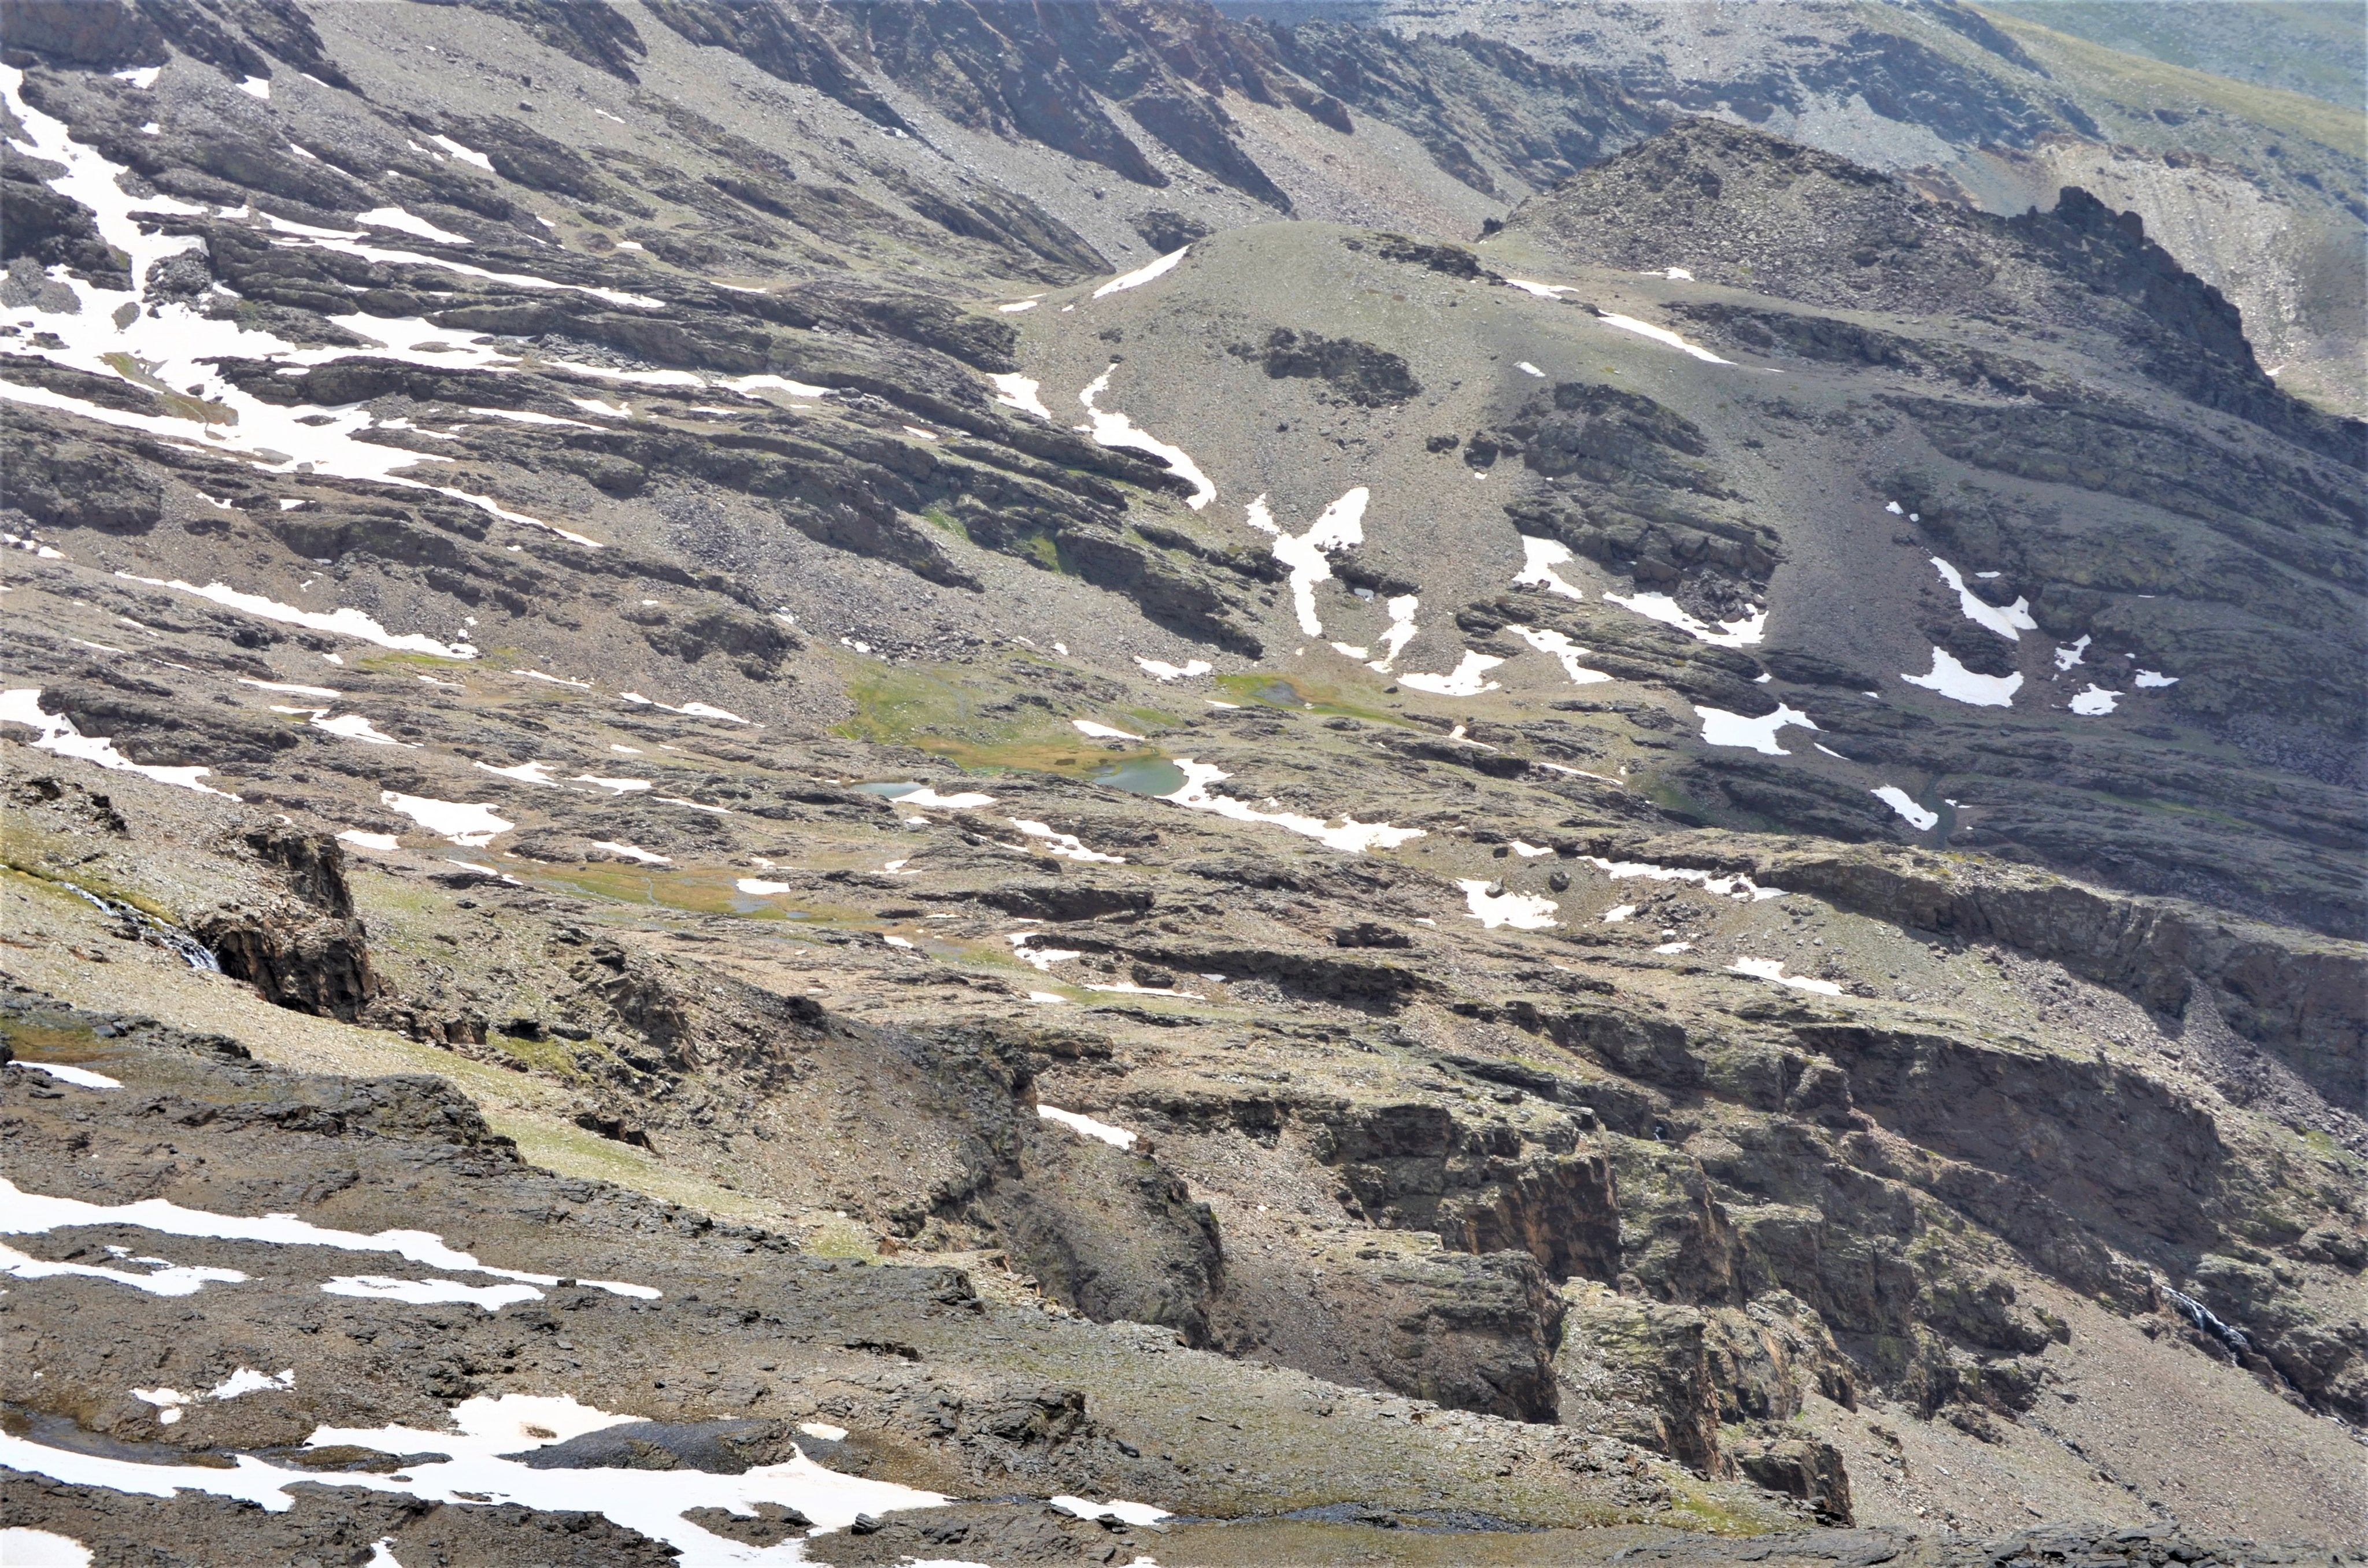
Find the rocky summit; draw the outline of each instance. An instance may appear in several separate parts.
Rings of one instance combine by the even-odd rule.
[[[1205,5],[774,0],[5,0],[0,17],[0,1562],[133,1564],[1785,1564],[1992,1568],[2362,1562],[2368,1169],[2368,524],[2356,8],[2052,5]]]

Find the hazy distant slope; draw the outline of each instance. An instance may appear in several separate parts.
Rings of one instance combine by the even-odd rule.
[[[2347,108],[2357,107],[2368,92],[2368,22],[2359,6],[2340,0],[2000,0],[1980,8],[2014,16],[2123,51],[2246,82],[2302,93]]]

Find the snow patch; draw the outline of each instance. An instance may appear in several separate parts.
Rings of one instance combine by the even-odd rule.
[[[1027,837],[1043,841],[1046,851],[1053,856],[1086,862],[1114,864],[1126,864],[1125,858],[1094,851],[1087,846],[1074,835],[1057,833],[1045,823],[1023,819],[1007,819]]]
[[[1561,565],[1570,563],[1576,559],[1570,549],[1559,540],[1523,535],[1520,536],[1524,552],[1524,568],[1512,581],[1514,586],[1539,586],[1550,594],[1582,602],[1585,597],[1581,590],[1565,581],[1554,569]]]
[[[419,749],[419,743],[406,743],[377,730],[366,717],[357,714],[326,716],[326,710],[313,710],[310,725],[343,738],[376,744],[393,745]]]
[[[996,403],[1040,417],[1049,422],[1054,417],[1040,398],[1040,381],[1016,373],[990,375],[988,381],[996,390]]]
[[[1599,857],[1584,857],[1614,881],[1637,878],[1661,881],[1684,881],[1702,886],[1706,892],[1742,902],[1757,902],[1785,896],[1784,890],[1758,886],[1748,875],[1738,873],[1722,876],[1693,869],[1666,867],[1647,862],[1617,862]]]
[[[795,397],[819,399],[825,397],[830,389],[816,385],[796,381],[775,374],[759,373],[719,380],[718,384],[729,390],[749,394],[764,390],[778,391]]]
[[[1087,1116],[1041,1103],[1037,1108],[1041,1119],[1058,1122],[1082,1136],[1095,1139],[1121,1149],[1131,1149],[1139,1136],[1136,1132],[1113,1126]]]
[[[131,1226],[164,1234],[249,1242],[280,1246],[314,1245],[350,1251],[393,1253],[412,1262],[446,1271],[476,1273],[541,1286],[556,1285],[559,1278],[482,1265],[472,1255],[446,1246],[439,1235],[423,1231],[390,1230],[370,1234],[319,1227],[286,1212],[246,1218],[186,1208],[159,1198],[112,1206],[27,1192],[0,1176],[0,1235],[44,1234],[61,1229],[104,1225]],[[647,1286],[583,1278],[581,1285],[635,1299],[656,1300],[662,1293]]]
[[[1369,487],[1356,485],[1330,504],[1304,535],[1285,535],[1268,519],[1267,528],[1276,535],[1270,554],[1291,569],[1290,583],[1297,619],[1304,635],[1320,636],[1323,631],[1314,602],[1314,585],[1333,576],[1328,554],[1363,542],[1361,520],[1371,496]],[[1263,511],[1263,495],[1251,505],[1253,527]]]
[[[1688,613],[1668,595],[1654,592],[1640,592],[1626,596],[1606,593],[1605,599],[1643,616],[1681,630],[1698,640],[1719,647],[1738,648],[1761,642],[1768,613],[1764,608],[1755,609],[1744,619],[1718,623],[1716,630]]]
[[[446,1278],[410,1279],[372,1275],[337,1276],[321,1286],[323,1293],[357,1299],[393,1301],[414,1305],[448,1304],[471,1304],[491,1313],[507,1305],[544,1299],[544,1292],[527,1284],[474,1286]]]
[[[1180,678],[1188,678],[1212,673],[1213,666],[1207,660],[1190,659],[1181,665],[1137,656],[1133,660],[1142,670],[1163,682],[1171,682]]]
[[[845,1529],[861,1514],[877,1516],[942,1506],[945,1495],[825,1469],[800,1452],[785,1462],[730,1475],[687,1470],[529,1468],[522,1453],[645,1417],[610,1413],[578,1403],[571,1397],[512,1394],[468,1399],[450,1412],[450,1432],[391,1426],[372,1429],[318,1426],[306,1440],[313,1448],[353,1446],[393,1455],[434,1453],[450,1459],[407,1464],[399,1473],[342,1472],[337,1485],[438,1502],[505,1503],[541,1511],[586,1511],[672,1546],[686,1562],[797,1562],[800,1543],[762,1550],[691,1525],[685,1514],[713,1506],[746,1517],[767,1502],[800,1510],[823,1532]],[[243,1453],[233,1467],[141,1463],[50,1447],[0,1434],[0,1464],[67,1483],[133,1494],[168,1497],[180,1489],[244,1500],[278,1514],[293,1506],[289,1488],[320,1483],[319,1471],[279,1466]]]
[[[973,810],[996,803],[994,797],[976,791],[959,791],[950,795],[940,794],[930,786],[892,797],[899,806],[950,811]]]
[[[1175,1516],[1151,1505],[1115,1499],[1098,1504],[1082,1497],[1064,1494],[1049,1498],[1049,1506],[1076,1517],[1091,1521],[1111,1515],[1129,1526],[1149,1526]]]
[[[1597,317],[1604,325],[1641,335],[1688,354],[1706,363],[1726,365],[1734,363],[1686,339],[1675,332],[1622,314],[1604,313]]]
[[[1079,733],[1090,738],[1140,741],[1145,738],[1139,734],[1096,722],[1073,719],[1070,722]]]
[[[1161,256],[1141,267],[1115,278],[1095,290],[1092,299],[1100,299],[1117,292],[1133,290],[1152,281],[1172,270],[1185,258],[1190,249],[1190,244]]]
[[[477,657],[477,649],[465,642],[447,644],[425,634],[390,633],[376,619],[350,607],[325,613],[310,611],[235,589],[216,580],[201,588],[180,579],[160,580],[119,570],[117,577],[187,594],[256,618],[370,642],[395,652],[413,653],[453,660],[470,660]]]
[[[381,804],[419,823],[424,828],[464,847],[484,847],[495,836],[517,824],[495,814],[491,803],[455,803],[382,790],[381,796]]]
[[[479,761],[473,765],[477,769],[497,776],[537,786],[557,788],[557,780],[550,775],[554,765],[540,761],[530,761],[509,767],[496,767]]]
[[[1414,594],[1392,597],[1384,605],[1391,622],[1383,638],[1384,652],[1382,659],[1371,662],[1369,666],[1380,673],[1389,673],[1395,660],[1419,631],[1415,618],[1418,609],[1418,598]]]
[[[1843,989],[1836,983],[1804,976],[1783,974],[1782,960],[1739,958],[1729,966],[1729,972],[1762,979],[1799,990],[1827,995],[1840,995]]]
[[[1092,422],[1087,428],[1098,444],[1113,449],[1130,449],[1148,452],[1166,460],[1173,471],[1194,485],[1194,493],[1185,500],[1187,506],[1195,511],[1204,508],[1216,494],[1216,488],[1184,449],[1158,440],[1133,425],[1128,415],[1097,409],[1095,400],[1106,391],[1116,367],[1114,362],[1080,392],[1079,400]]]
[[[2169,676],[2159,672],[2142,669],[2135,671],[2135,683],[2138,688],[2162,688],[2178,684],[2180,677]]]
[[[108,770],[135,773],[158,782],[233,800],[240,797],[201,783],[212,769],[199,766],[181,767],[136,764],[120,754],[109,737],[84,737],[68,716],[45,714],[39,704],[42,688],[17,688],[0,691],[0,724],[16,723],[40,732],[30,744],[35,748],[92,763]]]
[[[2010,708],[2012,699],[2025,680],[2021,672],[2003,677],[1980,675],[1971,671],[1945,649],[1933,648],[1933,670],[1922,676],[1903,674],[1901,678],[1907,684],[1930,689],[1954,700],[1976,706]]]
[[[488,175],[495,172],[489,156],[468,148],[450,138],[439,134],[430,136],[428,140],[452,156],[478,167]]]
[[[66,1064],[29,1062],[19,1059],[9,1064],[15,1067],[44,1074],[57,1080],[75,1086],[97,1090],[120,1089],[122,1085],[120,1080],[94,1071]]]
[[[2122,694],[2108,690],[2091,683],[2084,691],[2072,698],[2068,705],[2070,711],[2080,716],[2101,716],[2112,713]]]
[[[1937,813],[1921,806],[1903,790],[1896,786],[1885,784],[1870,792],[1886,803],[1918,833],[1929,831],[1940,821]]]
[[[1792,755],[1776,744],[1776,731],[1786,725],[1795,725],[1815,731],[1818,728],[1805,713],[1781,703],[1778,709],[1770,714],[1755,719],[1712,708],[1696,707],[1694,710],[1703,722],[1702,740],[1713,746],[1747,748],[1775,756]]]
[[[1948,586],[1958,594],[1963,616],[2009,641],[2018,641],[2022,631],[2039,629],[2029,612],[2027,597],[2019,597],[2012,606],[2002,608],[1987,604],[1967,587],[1959,571],[1940,556],[1929,557]]]
[[[1210,812],[1236,821],[1273,825],[1315,839],[1336,850],[1356,853],[1394,846],[1426,835],[1422,829],[1396,827],[1385,823],[1364,824],[1352,817],[1343,817],[1337,827],[1323,820],[1298,813],[1262,811],[1237,798],[1212,793],[1210,787],[1230,776],[1218,767],[1178,757],[1174,763],[1186,777],[1186,785],[1161,799],[1191,810]]]
[[[669,865],[673,863],[668,857],[645,850],[627,843],[613,841],[592,841],[593,846],[644,864],[655,865]]]
[[[1504,663],[1503,659],[1466,649],[1456,669],[1444,675],[1417,673],[1400,676],[1401,684],[1416,689],[1444,696],[1473,696],[1487,690],[1498,689],[1500,683],[1484,679],[1486,671]]]
[[[1492,883],[1484,880],[1459,880],[1457,885],[1465,894],[1469,914],[1489,930],[1508,925],[1517,929],[1543,929],[1556,926],[1554,915],[1558,906],[1554,900],[1510,892],[1491,892]]]
[[[355,221],[359,224],[400,231],[439,243],[465,244],[470,243],[468,236],[451,233],[411,213],[398,206],[386,206],[359,213]]]
[[[77,1540],[52,1532],[27,1527],[0,1528],[0,1562],[11,1568],[89,1568],[94,1559],[91,1551]],[[157,67],[140,72],[117,73],[120,79],[144,75],[152,83]]]
[[[618,795],[645,791],[652,788],[652,781],[644,779],[583,775],[571,777],[570,781],[586,783]]]

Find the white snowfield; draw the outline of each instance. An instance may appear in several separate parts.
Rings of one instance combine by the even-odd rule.
[[[1839,983],[1816,978],[1783,973],[1781,960],[1747,958],[1737,958],[1728,968],[1731,972],[1769,981],[1792,988],[1825,995],[1840,995],[1843,990]]]
[[[1961,609],[1965,618],[2010,641],[2019,641],[2021,631],[2038,631],[2037,622],[2030,616],[2027,597],[2019,597],[2012,606],[2002,608],[1990,605],[1968,589],[1959,570],[1944,560],[1935,555],[1929,558],[1949,587],[1958,594]]]
[[[973,810],[996,803],[994,797],[977,791],[960,791],[951,794],[941,794],[931,786],[896,794],[893,799],[901,807],[950,811]]]
[[[1744,902],[1757,902],[1786,896],[1783,890],[1757,885],[1749,876],[1740,872],[1720,877],[1704,870],[1667,867],[1646,862],[1616,862],[1600,857],[1582,857],[1615,881],[1638,878],[1655,881],[1686,881],[1702,886],[1709,892]]]
[[[186,594],[256,618],[370,642],[395,652],[413,653],[458,661],[473,660],[478,651],[467,642],[448,643],[422,633],[393,633],[367,613],[346,607],[328,612],[310,611],[213,582],[202,587],[177,579],[163,580],[119,571],[117,577]]]
[[[1095,1520],[1106,1516],[1113,1516],[1128,1525],[1149,1526],[1175,1516],[1149,1504],[1114,1499],[1097,1504],[1086,1498],[1064,1494],[1048,1499],[1049,1505],[1081,1519]]]
[[[1206,675],[1212,672],[1213,666],[1209,661],[1197,658],[1189,659],[1181,665],[1136,655],[1133,661],[1144,673],[1164,683]]]
[[[517,825],[496,814],[490,803],[456,803],[382,790],[381,796],[381,804],[419,823],[425,829],[465,847],[484,847],[495,837]]]
[[[1087,738],[1139,741],[1145,738],[1140,734],[1097,722],[1073,718],[1071,725]]]
[[[234,800],[240,797],[200,782],[212,772],[209,767],[140,765],[120,755],[110,738],[83,736],[69,717],[43,712],[40,702],[42,687],[0,690],[0,724],[19,724],[40,732],[30,744],[34,748],[91,763],[109,770],[135,773],[165,784]]]
[[[545,1299],[542,1291],[524,1283],[476,1286],[444,1278],[412,1279],[372,1275],[336,1276],[321,1287],[323,1293],[370,1300],[389,1300],[415,1305],[461,1303],[474,1305],[490,1313],[507,1305]]]
[[[1904,674],[1901,678],[1907,684],[1930,689],[1954,700],[1975,706],[2010,708],[2013,697],[2022,685],[2025,677],[2019,672],[2004,677],[1981,675],[1969,670],[1948,651],[1936,647],[1932,649],[1933,667],[1930,673],[1921,676]]]
[[[1504,659],[1466,649],[1455,670],[1443,674],[1416,673],[1399,676],[1401,685],[1441,696],[1471,696],[1499,688],[1500,683],[1484,678],[1487,671],[1504,663]]]
[[[1108,864],[1126,864],[1126,858],[1099,852],[1088,847],[1075,835],[1056,832],[1043,822],[1010,817],[1009,822],[1027,837],[1040,842],[1045,852],[1057,857],[1086,862]]]
[[[1051,422],[1053,416],[1041,399],[1039,381],[1014,372],[988,376],[988,381],[996,390],[996,403]]]
[[[91,1070],[66,1064],[31,1062],[19,1059],[8,1064],[14,1068],[41,1073],[58,1081],[86,1089],[104,1091],[122,1088],[121,1081]]]
[[[1556,657],[1571,682],[1579,686],[1609,682],[1613,678],[1610,674],[1585,666],[1580,661],[1590,654],[1588,650],[1571,642],[1565,634],[1556,630],[1533,628],[1509,623],[1503,630],[1520,638],[1534,649]]]
[[[1115,293],[1138,288],[1161,277],[1173,269],[1186,257],[1190,248],[1189,244],[1161,256],[1141,267],[1110,279],[1094,290],[1092,298],[1100,299]]]
[[[1370,662],[1369,667],[1386,675],[1406,647],[1418,633],[1416,618],[1420,603],[1414,594],[1390,597],[1384,607],[1390,623],[1383,638],[1383,654],[1381,659]]]
[[[1095,1139],[1121,1149],[1132,1149],[1139,1134],[1084,1115],[1041,1103],[1037,1108],[1040,1119],[1066,1126],[1080,1136]]]
[[[1739,648],[1761,642],[1768,613],[1765,608],[1757,608],[1741,619],[1718,623],[1715,629],[1687,612],[1668,595],[1653,592],[1640,592],[1630,595],[1604,594],[1602,597],[1643,616],[1681,630],[1698,640],[1720,647]]]
[[[1262,494],[1246,507],[1249,525],[1273,536],[1271,556],[1290,568],[1290,584],[1296,618],[1304,634],[1321,637],[1324,630],[1314,601],[1315,585],[1333,578],[1329,554],[1363,543],[1362,518],[1372,494],[1368,486],[1350,487],[1327,506],[1304,534],[1287,535],[1272,520]]]
[[[316,1427],[307,1447],[355,1446],[390,1454],[436,1453],[450,1459],[407,1465],[399,1473],[339,1472],[336,1484],[434,1501],[515,1504],[536,1510],[591,1512],[677,1548],[686,1563],[791,1563],[804,1560],[801,1540],[763,1549],[717,1535],[689,1522],[686,1512],[712,1507],[753,1517],[758,1504],[774,1503],[803,1512],[821,1532],[846,1528],[860,1515],[943,1506],[951,1499],[941,1494],[824,1469],[800,1452],[789,1461],[729,1476],[693,1470],[533,1469],[518,1461],[522,1453],[641,1419],[577,1403],[572,1397],[512,1394],[467,1400],[450,1412],[452,1429]],[[234,1468],[149,1464],[79,1453],[0,1433],[0,1465],[65,1483],[137,1495],[169,1497],[181,1489],[251,1502],[272,1513],[292,1506],[289,1487],[320,1483],[320,1473],[239,1455]]]
[[[1485,880],[1459,880],[1457,885],[1464,892],[1469,914],[1489,930],[1508,925],[1516,929],[1543,929],[1555,926],[1556,902],[1541,897],[1510,892],[1490,892],[1491,883]]]
[[[241,1271],[217,1267],[176,1266],[162,1258],[138,1257],[128,1260],[149,1267],[147,1272],[134,1273],[128,1269],[74,1262],[54,1262],[37,1258],[0,1243],[0,1275],[28,1280],[56,1278],[85,1278],[102,1279],[162,1297],[176,1298],[195,1294],[210,1283],[243,1283],[249,1278]]]
[[[1773,712],[1755,719],[1712,708],[1696,707],[1694,710],[1703,722],[1702,737],[1705,744],[1715,746],[1746,748],[1774,756],[1793,755],[1776,744],[1776,731],[1789,724],[1815,731],[1818,728],[1806,714],[1782,703]]]
[[[1604,313],[1596,318],[1604,325],[1640,335],[1679,350],[1704,362],[1716,365],[1733,365],[1730,361],[1669,330],[1622,314]]]
[[[94,1560],[91,1551],[77,1540],[49,1531],[25,1527],[0,1528],[0,1563],[11,1568],[89,1568]]]
[[[1391,847],[1425,835],[1425,829],[1395,827],[1386,823],[1364,824],[1352,817],[1340,818],[1338,825],[1300,813],[1264,811],[1235,797],[1212,793],[1210,787],[1230,776],[1218,767],[1179,757],[1174,763],[1186,777],[1186,785],[1161,799],[1191,810],[1210,812],[1237,821],[1278,826],[1325,844],[1329,848],[1352,853]]]
[[[472,1255],[447,1246],[438,1235],[422,1231],[391,1230],[368,1234],[317,1226],[287,1213],[248,1218],[188,1209],[159,1198],[114,1206],[27,1192],[0,1177],[0,1235],[45,1234],[59,1229],[103,1225],[129,1226],[169,1235],[242,1241],[281,1246],[321,1246],[350,1251],[390,1253],[421,1266],[450,1272],[475,1273],[537,1286],[556,1286],[560,1277],[482,1265]],[[662,1293],[650,1286],[585,1278],[578,1283],[612,1294],[643,1300],[657,1300]]]
[[[1584,601],[1584,593],[1562,578],[1554,569],[1574,562],[1574,553],[1565,544],[1554,540],[1522,535],[1519,536],[1524,551],[1524,567],[1512,580],[1514,586],[1537,586],[1553,595],[1578,601]]]
[[[2074,714],[2084,716],[2101,716],[2112,713],[2122,694],[2112,691],[2091,683],[2080,693],[2072,698],[2067,706]]]
[[[1198,512],[1216,497],[1216,487],[1181,448],[1158,440],[1133,424],[1128,415],[1097,408],[1097,399],[1106,392],[1117,366],[1114,362],[1079,393],[1079,402],[1087,413],[1090,424],[1077,427],[1104,448],[1141,449],[1165,460],[1171,470],[1193,484],[1195,492],[1185,500],[1188,507]]]
[[[1869,791],[1887,805],[1918,833],[1928,831],[1937,824],[1939,818],[1937,813],[1920,805],[1900,787],[1887,784]]]

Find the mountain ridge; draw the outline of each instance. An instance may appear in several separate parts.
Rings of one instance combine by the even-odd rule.
[[[1656,34],[1604,6],[1592,65],[1532,48],[1526,13],[1454,39],[1183,7],[206,4],[0,8],[7,124],[0,948],[6,1359],[2,1524],[105,1551],[430,1561],[2350,1561],[2368,1351],[2358,1311],[2368,1051],[2359,866],[2360,427],[2270,377],[2228,297],[2085,187],[2013,217],[1936,199],[1939,182],[1674,108],[1621,62]],[[1949,6],[1923,63],[2032,46]],[[1840,60],[1807,6],[1786,62]]]

